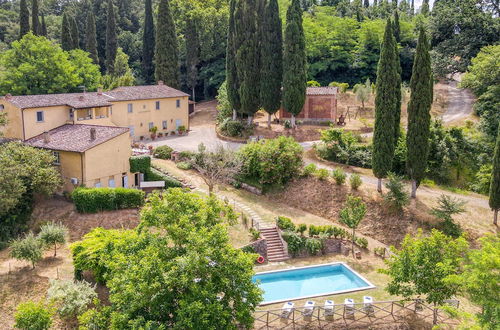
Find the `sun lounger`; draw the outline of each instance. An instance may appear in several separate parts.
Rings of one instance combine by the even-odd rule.
[[[332,320],[334,316],[334,301],[330,300],[326,300],[324,306],[324,314],[326,319],[328,320]]]
[[[344,314],[345,318],[354,318],[355,307],[354,306],[354,300],[350,298],[346,298],[344,302]]]
[[[304,305],[303,314],[304,318],[310,318],[312,315],[314,310],[315,302],[313,301],[306,301],[306,302]]]
[[[374,312],[373,305],[373,298],[370,296],[364,296],[363,299],[363,307],[365,312],[370,314]]]
[[[293,311],[294,309],[294,303],[290,302],[286,302],[282,307],[281,318],[283,318],[288,319],[288,318]]]

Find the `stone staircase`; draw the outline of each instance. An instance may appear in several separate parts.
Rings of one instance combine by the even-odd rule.
[[[262,236],[266,239],[267,243],[267,256],[269,262],[274,262],[283,261],[289,259],[288,253],[285,249],[287,248],[283,244],[279,236],[277,227],[273,227],[271,228],[264,228],[260,229]]]

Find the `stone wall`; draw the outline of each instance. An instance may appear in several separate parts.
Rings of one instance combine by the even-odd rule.
[[[243,248],[247,246],[252,246],[256,253],[264,257],[267,262],[267,242],[265,238],[261,238],[241,248]]]

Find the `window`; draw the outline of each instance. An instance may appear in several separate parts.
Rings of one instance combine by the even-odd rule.
[[[133,111],[133,103],[132,105],[131,103],[127,105],[128,109],[128,113],[132,113]]]
[[[57,151],[53,151],[52,153],[55,159],[53,164],[56,165],[60,165],[60,153]]]
[[[0,111],[4,110],[4,105],[2,104],[0,104]]]
[[[167,122],[165,119],[162,123],[162,127],[163,129],[167,129]]]
[[[43,122],[44,120],[44,112],[42,111],[37,111],[36,114],[36,118],[37,122]]]
[[[176,107],[179,108],[180,108],[181,101],[180,100],[176,100]]]
[[[108,187],[113,188],[115,187],[115,182],[114,177],[109,177],[108,182]]]
[[[129,126],[130,136],[133,137],[135,135],[134,126]]]
[[[97,188],[100,188],[101,186],[100,178],[99,180],[98,178],[95,182],[95,185],[93,185]]]
[[[155,104],[155,108],[156,110],[160,110],[160,101],[156,101]]]
[[[149,130],[150,130],[154,127],[154,123],[152,122],[150,122],[149,125]]]

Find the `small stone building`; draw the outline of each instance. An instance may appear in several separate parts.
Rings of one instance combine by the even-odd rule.
[[[305,104],[300,114],[296,116],[296,120],[301,120],[306,122],[323,121],[330,121],[335,122],[337,119],[337,97],[338,87],[307,87]],[[291,118],[291,114],[282,108],[279,112],[279,119],[286,119]]]

